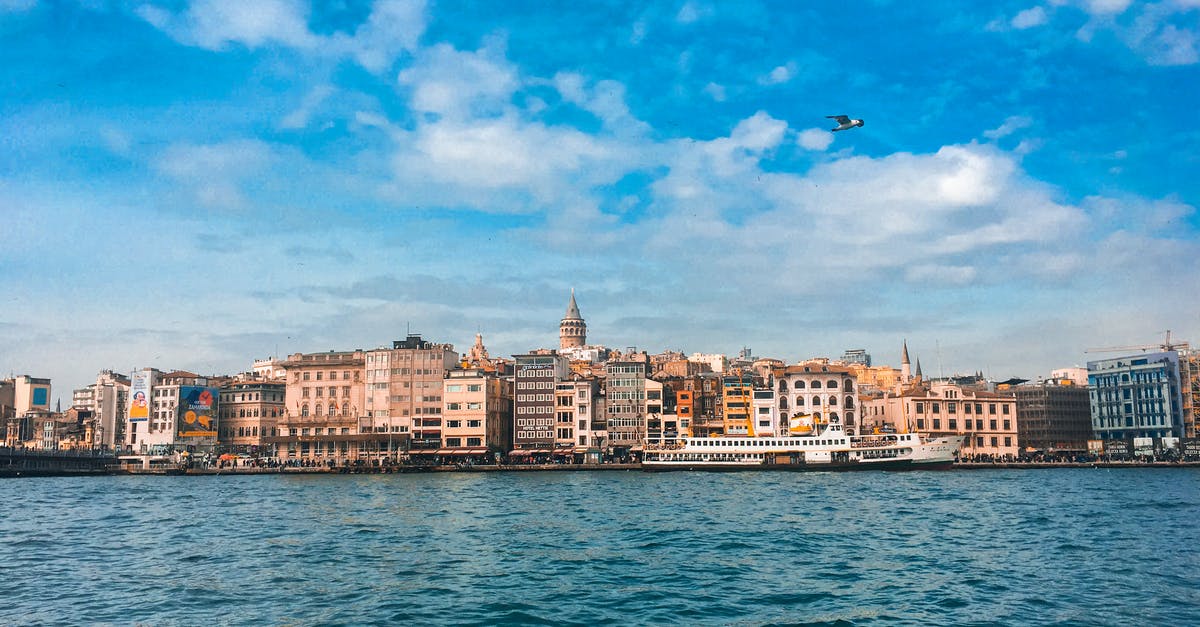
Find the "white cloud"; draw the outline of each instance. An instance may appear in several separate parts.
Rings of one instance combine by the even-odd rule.
[[[377,72],[387,69],[400,52],[413,52],[417,50],[428,19],[424,0],[384,0],[376,3],[366,22],[357,29],[352,38],[339,34],[333,38],[339,46],[343,47],[366,69]]]
[[[226,2],[219,0],[194,0],[184,14],[177,15],[152,5],[142,5],[137,10],[138,15],[155,26],[163,30],[182,43],[219,51],[232,42],[254,48],[270,43],[276,43],[298,48],[310,48],[318,42],[307,27],[308,9],[299,2],[287,0],[261,0],[252,3]]]
[[[282,128],[291,130],[302,129],[308,126],[311,118],[315,111],[327,98],[337,92],[331,85],[317,85],[303,99],[299,107],[284,117],[280,124]]]
[[[712,7],[690,0],[682,5],[676,15],[676,21],[683,24],[691,24],[696,22],[713,14]]]
[[[15,13],[28,11],[38,4],[38,0],[0,0],[0,13]]]
[[[1036,6],[1019,12],[1010,22],[1012,27],[1021,30],[1043,25],[1047,22],[1048,17],[1044,9],[1040,6]]]
[[[1091,42],[1097,31],[1111,31],[1132,51],[1139,55],[1150,65],[1163,66],[1193,65],[1200,62],[1200,39],[1191,14],[1200,7],[1200,3],[1193,0],[1169,0],[1164,2],[1140,4],[1132,20],[1124,18],[1132,3],[1126,1],[1096,2],[1085,3],[1082,7],[1092,17],[1075,35],[1080,41]]]
[[[727,98],[725,86],[710,82],[704,88],[705,93],[709,95],[715,102],[724,102]]]
[[[152,4],[143,4],[134,9],[137,15],[181,43],[211,50],[223,50],[236,43],[251,49],[275,45],[280,45],[315,55],[350,56],[369,71],[379,72],[386,69],[400,52],[416,50],[427,20],[424,0],[384,0],[376,3],[365,22],[358,27],[353,35],[338,33],[328,36],[315,35],[308,29],[309,5],[301,0],[256,0],[252,2],[233,2],[222,0],[192,0],[186,11],[176,13]]]
[[[788,82],[795,76],[796,68],[793,62],[785,65],[777,66],[764,76],[759,77],[758,82],[762,85],[776,85]]]
[[[797,136],[797,144],[808,150],[817,151],[825,151],[834,140],[834,134],[827,129],[811,128],[800,132]]]
[[[995,129],[984,131],[983,135],[989,139],[996,140],[1010,135],[1016,131],[1031,126],[1033,121],[1029,116],[1009,116],[1000,126]]]
[[[218,144],[204,145],[182,144],[169,147],[156,162],[156,168],[190,190],[201,205],[213,209],[239,209],[249,206],[248,200],[242,195],[241,186],[246,180],[263,173],[272,162],[272,154],[269,145],[256,140],[242,140]]]
[[[414,64],[399,73],[399,83],[413,89],[409,103],[413,110],[463,118],[475,115],[494,115],[511,107],[511,97],[520,84],[517,69],[504,58],[503,51],[492,48],[484,48],[474,52],[459,51],[447,44],[438,44],[420,52]]]
[[[640,134],[649,130],[648,125],[636,119],[631,113],[625,101],[625,89],[623,84],[609,80],[600,81],[589,88],[584,77],[575,73],[561,72],[555,75],[553,82],[563,99],[591,113],[604,122],[606,127],[621,134],[630,133]]]
[[[106,147],[114,154],[125,157],[129,156],[131,152],[132,142],[128,134],[117,128],[110,126],[106,126],[99,130],[100,136]]]
[[[1131,0],[1083,0],[1082,4],[1085,11],[1093,15],[1102,16],[1107,16],[1118,15],[1124,12],[1131,4]]]

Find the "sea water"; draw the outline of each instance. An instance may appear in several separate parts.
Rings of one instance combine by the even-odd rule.
[[[1200,625],[1200,469],[1055,469],[923,472],[783,473],[512,472],[382,475],[140,476],[0,480],[0,624],[288,625],[428,624],[613,625],[953,624]]]

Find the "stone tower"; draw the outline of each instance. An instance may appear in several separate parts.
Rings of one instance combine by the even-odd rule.
[[[906,340],[904,340],[902,353],[901,370],[901,378],[900,376],[901,383],[907,383],[911,381],[911,365]]]
[[[573,288],[566,313],[560,323],[560,349],[580,347],[586,345],[586,324],[581,315],[575,299]]]

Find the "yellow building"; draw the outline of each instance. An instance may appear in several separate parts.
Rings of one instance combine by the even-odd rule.
[[[724,434],[730,436],[755,436],[751,420],[752,412],[753,375],[739,373],[722,377],[722,395]]]

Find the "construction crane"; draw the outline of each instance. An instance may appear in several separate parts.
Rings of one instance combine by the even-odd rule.
[[[1151,350],[1156,350],[1169,351],[1189,348],[1189,342],[1171,342],[1171,330],[1166,330],[1164,342],[1158,344],[1091,348],[1085,349],[1084,353],[1113,352],[1117,352],[1138,350],[1143,352]]]

